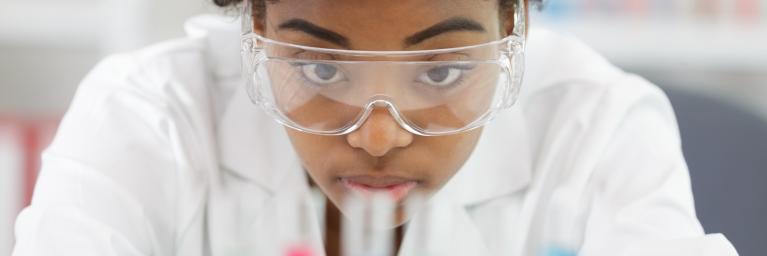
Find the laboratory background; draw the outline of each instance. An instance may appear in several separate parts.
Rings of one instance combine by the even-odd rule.
[[[542,11],[532,14],[532,26],[540,26],[578,37],[623,69],[640,75],[662,87],[669,96],[677,114],[685,153],[690,170],[698,215],[708,233],[724,233],[743,256],[767,255],[767,0],[550,0]],[[231,15],[235,20],[237,11],[217,8],[206,0],[0,0],[0,255],[9,255],[13,246],[13,225],[16,215],[30,200],[40,162],[40,153],[53,138],[57,125],[67,108],[79,82],[98,61],[110,53],[127,51],[155,42],[183,36],[183,22],[188,17],[205,13]]]

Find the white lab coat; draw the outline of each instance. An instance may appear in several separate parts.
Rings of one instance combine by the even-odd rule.
[[[269,255],[270,237],[280,225],[260,221],[281,194],[308,189],[306,177],[282,127],[249,102],[240,78],[238,25],[235,19],[202,15],[187,22],[187,37],[105,59],[84,79],[52,145],[44,153],[43,164],[31,206],[25,209],[17,219],[15,256],[50,255],[106,256],[171,255],[190,256]],[[533,28],[529,39],[526,77],[519,103],[487,125],[474,153],[454,178],[435,196],[453,203],[444,215],[452,219],[440,229],[446,231],[430,237],[453,255],[492,255],[491,251],[502,247],[510,255],[536,255],[549,244],[579,249],[579,255],[738,255],[723,235],[705,235],[695,215],[690,183],[673,111],[666,97],[657,87],[638,77],[622,72],[576,40]],[[403,248],[414,246],[413,236],[406,235]],[[311,241],[321,245],[318,230]]]

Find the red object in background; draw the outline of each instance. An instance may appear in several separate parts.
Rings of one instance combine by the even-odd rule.
[[[29,205],[31,200],[38,173],[41,165],[41,152],[51,143],[59,122],[61,118],[32,118],[0,117],[0,124],[7,126],[12,126],[16,127],[21,131],[18,135],[21,142],[21,148],[18,150],[22,152],[22,169],[17,171],[23,172],[21,176],[22,187],[23,191],[19,191],[22,198],[20,209]]]
[[[738,20],[747,22],[754,23],[758,22],[761,15],[767,15],[767,13],[761,14],[761,5],[766,3],[760,3],[760,0],[737,0],[735,4],[735,13],[737,16]]]
[[[41,160],[41,154],[40,136],[38,133],[38,127],[33,123],[25,123],[22,132],[22,139],[24,147],[23,150],[24,159],[23,164],[24,168],[23,183],[24,187],[23,198],[23,206],[26,206],[30,204],[33,190]]]
[[[14,243],[13,228],[17,215],[22,209],[30,204],[39,169],[41,165],[41,153],[51,142],[59,122],[59,118],[22,118],[15,116],[0,115],[0,155],[0,193],[0,256],[11,252]]]
[[[651,1],[645,0],[626,0],[626,9],[632,14],[636,16],[645,16],[648,12]]]

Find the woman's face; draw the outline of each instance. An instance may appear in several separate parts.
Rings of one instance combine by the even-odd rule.
[[[497,0],[410,0],[392,1],[370,0],[282,0],[266,5],[264,22],[255,21],[256,32],[276,40],[317,47],[362,50],[418,50],[457,47],[488,42],[502,38],[510,31],[512,22],[502,20]],[[352,133],[342,136],[328,136],[314,135],[287,129],[288,134],[305,168],[315,183],[338,206],[348,193],[386,192],[391,194],[401,203],[406,196],[417,192],[430,194],[441,188],[460,168],[472,152],[482,132],[478,129],[450,136],[425,137],[414,135],[401,128],[385,108],[375,109],[362,126]],[[402,222],[402,207],[398,207],[398,221]],[[461,18],[463,23],[456,25],[455,18]]]

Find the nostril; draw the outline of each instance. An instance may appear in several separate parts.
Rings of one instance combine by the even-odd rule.
[[[413,140],[414,135],[411,133],[403,129],[398,129],[398,133],[396,142],[395,146],[398,147],[405,147],[411,144]]]
[[[355,148],[362,148],[360,135],[359,133],[355,131],[347,135],[346,136],[347,143],[352,147]]]

